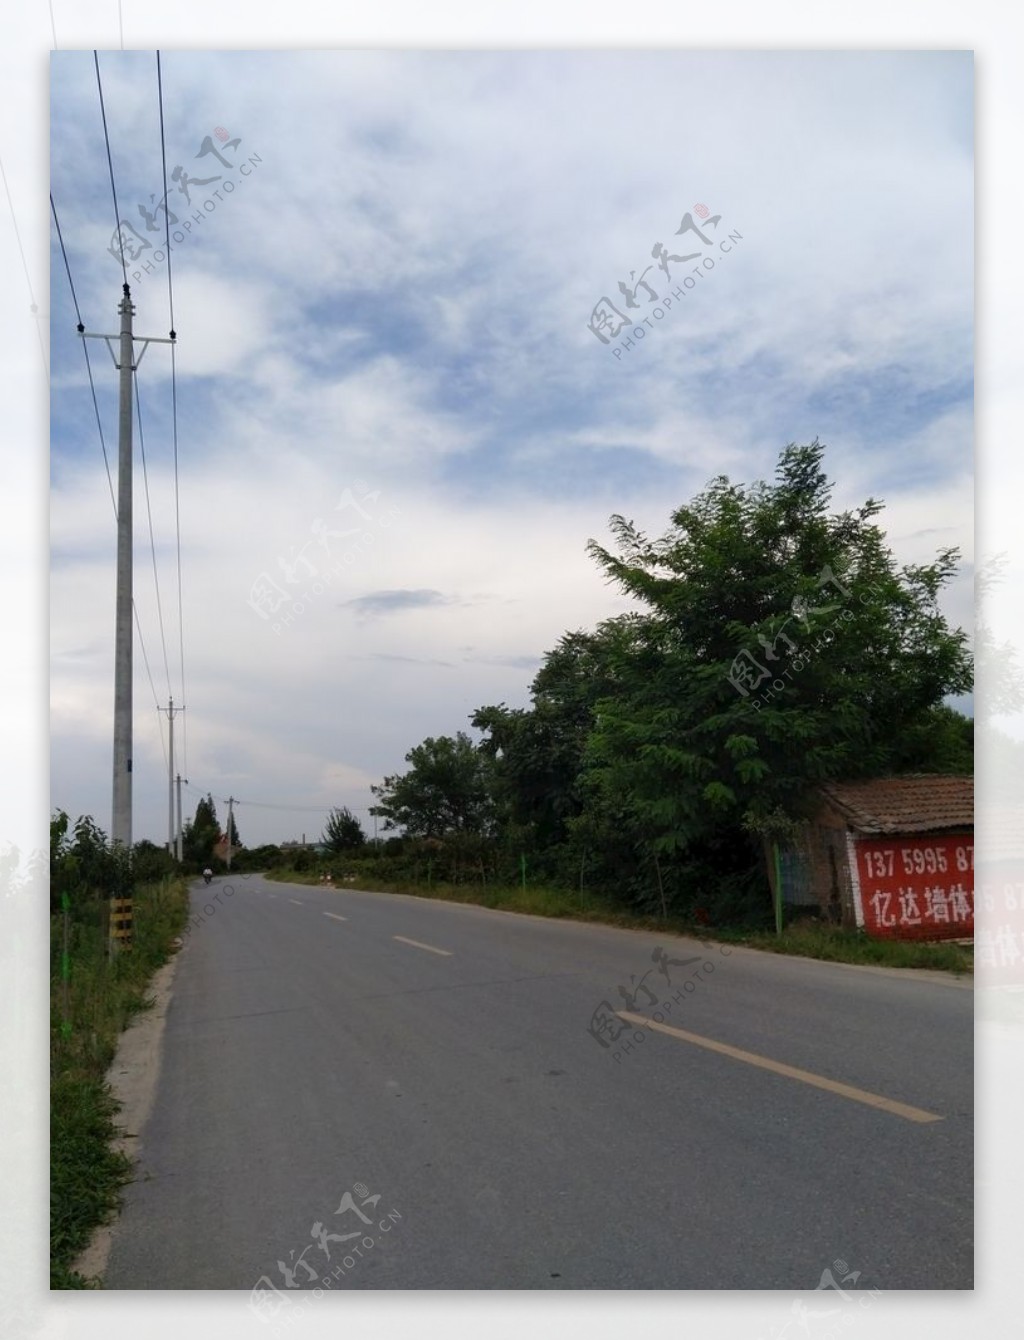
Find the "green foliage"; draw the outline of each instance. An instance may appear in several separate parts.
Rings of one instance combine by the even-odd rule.
[[[936,608],[937,594],[956,572],[957,552],[941,551],[932,565],[898,568],[874,519],[882,506],[872,498],[855,511],[829,514],[831,488],[821,467],[823,449],[818,443],[783,451],[774,483],[744,488],[719,477],[694,502],[675,511],[670,531],[653,542],[620,517],[613,518],[617,555],[591,541],[590,550],[612,580],[647,607],[645,674],[625,678],[615,696],[599,703],[599,724],[588,742],[588,763],[602,787],[626,798],[636,823],[657,851],[684,850],[722,828],[740,831],[777,810],[795,820],[804,813],[818,783],[830,779],[963,767],[962,738],[941,699],[970,689],[971,669],[964,631],[949,629]],[[742,679],[739,671],[755,656],[772,671],[763,691],[760,672]]]
[[[244,848],[232,853],[232,871],[249,872],[269,870],[282,865],[285,859],[280,847],[274,844],[264,844],[255,848]]]
[[[975,721],[945,704],[940,703],[922,712],[918,718],[907,723],[894,748],[894,772],[926,772],[959,775],[972,775],[974,771],[974,747]]]
[[[360,821],[347,807],[331,809],[321,842],[333,852],[342,853],[356,850],[363,846],[366,840]]]
[[[134,844],[132,856],[133,877],[138,883],[152,883],[177,873],[177,861],[165,847],[159,847],[151,841],[143,839]]]
[[[84,1288],[89,1284],[71,1269],[73,1260],[87,1244],[91,1232],[116,1206],[119,1188],[130,1177],[130,1161],[110,1150],[116,1108],[105,1078],[120,1032],[137,1012],[145,1008],[148,983],[154,969],[169,957],[174,936],[180,933],[187,915],[188,895],[184,882],[165,877],[154,883],[133,882],[136,873],[166,854],[149,843],[139,843],[129,860],[120,850],[112,851],[100,829],[87,816],[79,819],[72,833],[67,814],[59,809],[51,819],[51,999],[50,1022],[51,1090],[51,1288]],[[132,894],[134,930],[131,948],[111,956],[108,950],[106,908],[111,893]],[[61,895],[67,895],[67,916]]]
[[[379,802],[370,812],[385,819],[384,829],[401,828],[411,836],[441,839],[451,834],[487,832],[491,821],[492,803],[486,782],[485,759],[465,733],[459,731],[455,737],[428,738],[405,756],[411,766],[409,772],[385,778],[381,785],[370,787]]]
[[[226,831],[229,838],[230,845],[233,851],[241,849],[243,845],[241,841],[233,811],[230,813]]]
[[[585,803],[579,780],[588,737],[593,728],[596,704],[602,696],[615,691],[617,680],[615,656],[629,639],[633,627],[628,619],[604,622],[594,633],[578,631],[566,634],[548,655],[532,686],[533,709],[509,709],[503,704],[479,708],[471,717],[472,725],[483,733],[480,749],[490,762],[487,778],[503,830],[517,829],[534,851],[546,852],[566,841],[569,823],[582,813]]]
[[[804,916],[788,925],[779,936],[775,931],[749,932],[727,938],[757,949],[784,954],[810,957],[826,961],[872,964],[893,968],[926,969],[951,972],[960,977],[973,973],[973,948],[952,942],[940,944],[874,938],[859,930],[843,928]]]
[[[318,854],[310,847],[300,847],[287,854],[286,859],[291,868],[297,871],[304,872],[312,871],[318,864]]]
[[[89,904],[130,893],[133,881],[132,853],[110,845],[105,834],[90,816],[79,816],[72,831],[67,812],[56,810],[50,819],[50,911],[54,912],[61,908],[62,895],[68,895],[73,914],[80,917],[88,915],[86,910]]]
[[[456,883],[472,868],[500,883],[525,851],[532,871],[567,888],[587,886],[635,909],[686,915],[699,910],[706,923],[762,924],[770,908],[763,843],[791,839],[811,811],[822,781],[915,772],[971,772],[974,725],[943,702],[970,690],[973,672],[964,631],[950,628],[938,610],[938,596],[957,570],[958,552],[942,549],[931,564],[898,566],[876,521],[883,504],[872,498],[852,510],[833,512],[820,442],[784,449],[772,481],[740,486],[720,476],[672,515],[666,534],[652,540],[621,516],[611,518],[615,552],[592,541],[588,549],[611,581],[638,607],[591,630],[567,633],[547,656],[532,685],[530,707],[483,706],[470,719],[483,738],[475,750],[466,736],[427,741],[407,756],[413,771],[374,788],[388,826],[447,843],[430,869],[449,861]],[[460,858],[452,838],[471,831],[485,840],[482,849]]]
[[[198,801],[193,821],[184,821],[182,832],[183,863],[186,869],[194,873],[214,864],[213,848],[217,843],[221,832],[214,801],[210,794]]]
[[[53,1078],[50,1095],[51,1270],[50,1287],[56,1289],[87,1287],[87,1281],[71,1269],[71,1263],[88,1244],[92,1231],[117,1209],[119,1188],[131,1179],[131,1162],[110,1147],[117,1133],[114,1123],[117,1107],[109,1090],[100,1078],[66,1072]]]

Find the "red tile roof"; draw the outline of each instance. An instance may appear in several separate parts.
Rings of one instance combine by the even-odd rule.
[[[826,784],[822,789],[829,802],[842,814],[851,829],[864,834],[885,834],[929,832],[951,829],[974,828],[974,780],[973,776],[909,775],[854,782]]]

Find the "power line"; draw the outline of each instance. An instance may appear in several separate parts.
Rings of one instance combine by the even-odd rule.
[[[167,179],[164,117],[160,52],[156,51],[159,115],[162,169],[162,179],[165,186],[165,199],[167,191]],[[170,337],[175,338],[172,278],[172,256],[169,240],[169,214],[165,204],[165,237],[167,264],[169,311],[171,328]]]
[[[124,240],[121,234],[121,225],[114,178],[110,145],[98,58],[98,52],[94,49],[94,60],[108,165],[115,215],[115,236],[118,237],[125,292],[127,293],[128,289],[127,273],[124,253]]]
[[[176,345],[171,344],[172,423],[175,519],[176,558],[180,672],[183,710],[186,703],[183,614],[183,597],[181,549],[180,501],[178,458],[177,406],[176,383]],[[187,770],[187,716],[182,717],[182,743],[183,767]],[[172,337],[174,335],[172,314]]]
[[[158,713],[162,712],[151,672],[140,625],[137,607],[133,598],[132,604],[136,628],[138,634],[140,646],[147,675]],[[159,726],[159,734],[165,767],[168,763],[167,748],[163,733],[163,719],[161,715]]]
[[[112,479],[97,398],[87,341],[83,339],[81,342],[85,358],[92,399],[110,494],[116,522],[117,506],[113,488]],[[77,332],[82,335],[85,329],[80,310],[54,199],[51,191],[50,196],[51,208],[77,318]]]
[[[148,479],[137,372],[134,368],[132,374],[135,387],[137,420],[138,420],[146,499],[158,616],[162,649],[169,694],[170,690],[170,676],[159,586]],[[98,56],[98,52],[94,50],[94,60],[108,168],[115,214],[115,234],[118,238],[125,294],[128,293],[127,272],[124,253],[124,240],[121,234],[120,211],[118,205],[109,134]],[[181,609],[180,578],[180,524],[177,519],[177,437],[176,414],[176,386],[174,376],[174,351],[173,308],[172,304],[172,328],[170,333],[172,342],[172,412],[174,423],[175,462],[176,526],[179,547],[178,556],[179,590],[179,628]],[[86,356],[94,404],[116,522],[117,509],[98,407],[87,349]],[[143,636],[137,605],[133,596],[132,604],[136,627],[148,679],[158,711],[162,710],[157,696]],[[65,249],[61,238],[61,245],[79,321],[79,333],[84,330]],[[161,100],[161,139],[164,176],[166,185],[166,160],[163,142],[163,121]],[[119,0],[119,26],[123,51],[123,17],[121,4]],[[165,761],[168,757],[161,723],[160,739]],[[184,697],[183,646],[182,641],[182,694]],[[168,231],[168,264],[170,255]],[[158,81],[159,77],[159,60],[158,56]],[[55,206],[54,215],[57,222]]]
[[[306,812],[327,813],[337,807],[334,803],[319,805],[299,805],[284,803],[261,802],[241,799],[234,797],[234,804],[247,806],[251,808],[297,812]],[[189,789],[203,795],[213,795],[212,791],[189,784]],[[217,796],[212,797],[221,803],[227,803],[228,798]],[[355,807],[369,811],[369,807]]]
[[[179,485],[176,375],[176,345],[171,343],[171,356],[172,432],[175,508],[176,554],[181,688],[183,706],[187,701],[185,690],[182,569],[181,564],[180,498]],[[161,60],[159,49],[156,53],[162,173],[166,201],[167,177]],[[170,331],[171,341],[176,341],[173,296],[172,271],[172,254],[169,241],[169,212],[164,204]],[[183,767],[187,773],[187,715],[182,721],[182,741]]]
[[[84,329],[79,306],[76,291],[74,286],[66,250],[53,196],[51,191],[50,196],[51,208],[55,223],[59,242],[65,266],[78,323],[77,328],[80,334]]]
[[[133,379],[135,387],[135,399],[139,436],[140,451],[143,473],[153,571],[158,619],[167,686],[168,696],[171,697],[171,686],[158,574],[152,516],[141,409],[141,400],[138,386],[137,371],[133,368]]]
[[[124,303],[130,303],[124,247],[116,189],[98,53],[94,49],[94,62],[112,197],[115,215],[115,234],[118,238],[123,280]],[[119,511],[115,497],[88,350],[84,337],[83,345],[94,408],[115,519],[115,524],[119,524]],[[143,445],[143,464],[146,488],[146,493],[161,639],[169,690],[170,680],[157,573],[147,472]],[[56,208],[51,193],[51,205],[78,322],[77,330],[80,336],[86,335]],[[137,603],[132,595],[131,606],[147,676],[157,709],[161,710],[145,645]],[[135,388],[140,437],[140,443],[144,443],[136,371],[132,366],[131,373]],[[117,819],[117,796],[118,778],[115,768],[115,827]],[[161,728],[160,738],[165,764],[168,756]],[[130,797],[129,793],[128,821],[130,825]],[[117,735],[117,727],[115,722],[115,747]],[[119,21],[121,12],[119,3]]]
[[[102,424],[87,342],[84,338],[82,344],[87,370],[97,429],[101,447],[116,526],[117,508]],[[50,197],[51,208],[77,319],[77,330],[80,336],[85,330],[55,201],[51,192]],[[137,606],[133,598],[132,604],[135,623],[144,664],[156,707],[160,707],[150,667]],[[160,738],[166,764],[166,747],[161,729]]]

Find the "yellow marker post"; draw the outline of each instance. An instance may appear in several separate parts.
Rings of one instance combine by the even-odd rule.
[[[133,932],[133,900],[129,898],[122,898],[112,897],[110,901],[110,937],[117,949],[131,949]]]

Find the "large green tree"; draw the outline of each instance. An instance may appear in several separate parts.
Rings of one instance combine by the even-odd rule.
[[[721,476],[673,515],[668,533],[653,541],[620,516],[611,519],[617,553],[591,540],[589,550],[610,578],[647,609],[634,645],[622,656],[618,689],[598,704],[596,726],[588,740],[587,763],[592,783],[625,804],[638,834],[655,855],[717,845],[745,832],[779,833],[801,818],[821,781],[962,766],[963,752],[953,749],[944,696],[967,693],[972,681],[966,634],[948,626],[937,606],[937,595],[958,569],[957,550],[942,550],[931,564],[898,566],[875,519],[883,505],[870,497],[859,509],[831,513],[831,486],[822,467],[824,448],[818,441],[781,452],[774,482],[743,487]]]
[[[184,822],[182,834],[183,858],[186,865],[193,869],[202,869],[213,861],[213,849],[220,836],[220,828],[213,796],[208,794],[197,803],[194,820]]]
[[[411,767],[405,774],[385,777],[382,783],[371,788],[379,803],[370,811],[384,819],[384,829],[402,828],[409,836],[442,839],[452,835],[486,834],[491,828],[493,807],[486,779],[487,760],[465,733],[459,732],[453,737],[428,738],[405,755]]]

